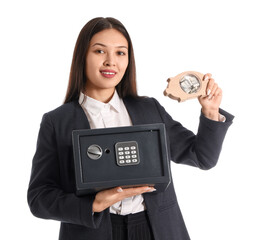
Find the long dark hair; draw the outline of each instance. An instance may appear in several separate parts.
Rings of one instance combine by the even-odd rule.
[[[112,18],[105,18],[99,17],[91,20],[84,26],[79,34],[74,50],[70,73],[66,96],[64,102],[67,103],[78,99],[81,91],[83,91],[87,80],[85,72],[86,60],[86,56],[89,46],[91,40],[94,35],[99,32],[106,29],[115,29],[124,35],[124,36],[128,42],[128,50],[129,62],[125,73],[121,81],[116,87],[119,97],[123,98],[128,96],[137,97],[136,76],[136,72],[134,55],[132,43],[129,35],[126,29],[122,23],[116,19]]]

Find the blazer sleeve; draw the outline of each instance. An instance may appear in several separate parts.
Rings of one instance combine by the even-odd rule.
[[[33,214],[37,217],[56,220],[69,223],[81,225],[92,228],[98,228],[102,218],[103,212],[92,214],[92,206],[95,196],[96,195],[88,195],[84,197],[78,197],[73,193],[68,193],[63,190],[61,186],[60,175],[60,171],[56,139],[53,124],[47,113],[43,117],[40,128],[37,143],[36,152],[33,159],[31,175],[27,196],[30,209]]]
[[[182,126],[180,123],[172,119],[172,118],[159,103],[158,101],[154,99],[156,105],[162,119],[165,124],[169,144],[168,145],[171,159],[175,162],[197,167],[201,169],[208,170],[216,165],[221,151],[223,142],[227,131],[229,127],[232,123],[234,116],[220,109],[220,113],[226,117],[226,121],[222,122],[214,121],[207,118],[201,113],[198,131],[196,135],[191,131]]]

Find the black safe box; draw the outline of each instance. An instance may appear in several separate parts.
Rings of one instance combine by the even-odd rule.
[[[167,151],[165,128],[164,124],[150,124],[146,125],[139,125],[127,127],[106,128],[94,129],[74,130],[72,133],[77,194],[80,195],[91,193],[118,186],[124,187],[141,186],[149,185],[155,187],[160,192],[166,189],[170,182],[170,175]]]

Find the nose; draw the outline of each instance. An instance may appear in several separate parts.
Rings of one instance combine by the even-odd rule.
[[[106,58],[104,62],[104,66],[115,66],[115,58],[113,54],[110,53],[106,55]]]

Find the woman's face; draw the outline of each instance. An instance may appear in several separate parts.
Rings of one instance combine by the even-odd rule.
[[[107,90],[112,93],[124,75],[125,72],[128,65],[128,43],[125,37],[118,31],[114,29],[106,29],[96,34],[92,37],[86,57],[86,79],[87,77],[86,87],[87,95],[91,91],[96,93],[101,90]]]

